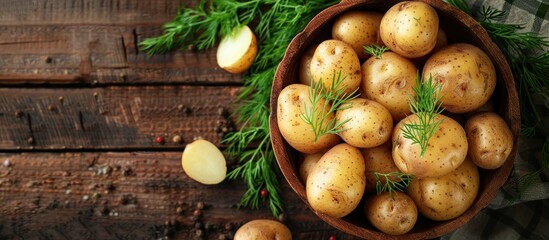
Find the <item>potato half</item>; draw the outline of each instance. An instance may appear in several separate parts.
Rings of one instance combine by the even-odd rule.
[[[236,240],[292,240],[291,230],[285,225],[278,221],[266,219],[256,219],[248,222],[241,226],[236,232],[233,239]]]
[[[198,139],[186,145],[181,158],[182,167],[185,173],[192,179],[204,184],[216,184],[221,182],[225,179],[227,170],[225,157],[219,149],[212,143],[203,139]]]
[[[218,66],[231,73],[241,73],[247,70],[252,64],[258,52],[258,46],[256,36],[247,25],[235,30],[232,34],[224,37],[220,42],[217,49],[216,57]]]

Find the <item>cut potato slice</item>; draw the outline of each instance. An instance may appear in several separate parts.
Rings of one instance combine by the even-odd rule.
[[[216,56],[218,65],[225,70],[231,73],[241,73],[247,70],[252,64],[257,54],[258,49],[256,37],[249,27],[245,25],[232,34],[225,37],[221,40],[218,47]]]
[[[182,167],[185,173],[192,179],[204,184],[216,184],[221,182],[225,179],[227,170],[225,157],[219,149],[212,143],[206,140],[198,139],[186,146],[183,152],[181,162],[182,160]]]

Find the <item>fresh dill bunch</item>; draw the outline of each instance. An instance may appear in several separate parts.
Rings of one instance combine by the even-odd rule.
[[[376,183],[376,191],[378,195],[384,192],[388,192],[391,197],[398,192],[403,192],[408,185],[410,185],[414,177],[412,174],[407,174],[400,172],[381,173],[377,172],[371,172],[375,179]]]
[[[385,46],[375,45],[377,44],[371,44],[373,45],[368,45],[364,46],[364,51],[368,54],[374,56],[378,59],[380,59],[382,54],[387,51],[389,50],[389,48]]]
[[[403,137],[410,140],[415,144],[419,144],[421,147],[421,151],[420,156],[423,157],[427,148],[429,139],[436,133],[440,124],[443,120],[436,120],[437,116],[444,110],[441,106],[442,102],[442,97],[440,94],[441,85],[437,82],[433,82],[431,75],[428,79],[426,82],[419,76],[419,72],[416,78],[416,85],[413,89],[416,97],[409,96],[409,103],[411,112],[417,116],[417,121],[404,123],[402,127]]]
[[[263,188],[268,191],[269,207],[274,216],[278,216],[283,210],[283,202],[279,194],[279,185],[277,177],[279,172],[270,141],[269,126],[269,105],[272,82],[278,65],[281,61],[290,42],[299,32],[303,30],[308,22],[322,10],[339,2],[335,0],[308,1],[304,0],[202,0],[193,8],[183,6],[173,20],[164,24],[162,35],[146,39],[139,43],[140,48],[150,54],[166,53],[173,50],[188,50],[190,45],[198,50],[211,49],[217,42],[221,38],[231,34],[233,29],[247,24],[252,28],[258,39],[258,53],[249,71],[243,74],[243,86],[234,103],[235,109],[232,116],[239,129],[226,135],[221,142],[227,146],[225,151],[227,155],[238,160],[240,166],[228,173],[228,179],[242,178],[247,185],[247,190],[243,195],[240,203],[242,207],[258,208],[262,198],[260,193]]]
[[[309,92],[310,107],[304,106],[304,111],[300,116],[304,122],[311,126],[315,136],[314,143],[322,136],[326,134],[336,134],[343,130],[342,126],[351,119],[348,119],[341,122],[337,122],[335,117],[329,120],[328,121],[329,116],[337,111],[350,107],[347,103],[358,96],[358,89],[350,93],[346,93],[344,88],[340,87],[346,77],[341,75],[341,71],[332,75],[331,86],[328,90],[321,80],[312,82]],[[320,101],[323,101],[323,105],[319,108]]]

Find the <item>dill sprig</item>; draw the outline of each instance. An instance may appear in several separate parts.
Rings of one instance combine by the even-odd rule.
[[[435,134],[442,120],[436,120],[436,117],[443,111],[440,93],[441,85],[437,82],[433,82],[431,75],[428,79],[426,82],[418,75],[416,78],[416,85],[413,89],[416,97],[409,96],[409,103],[411,112],[417,116],[417,121],[404,123],[402,127],[403,137],[410,140],[415,144],[419,144],[421,148],[420,157],[423,157],[427,148],[429,139]]]
[[[373,44],[371,45],[367,45],[363,47],[364,51],[368,54],[374,56],[378,59],[380,59],[382,54],[387,51],[389,50],[389,48],[385,46],[375,45],[377,44]]]
[[[258,38],[258,53],[249,71],[243,75],[243,88],[234,103],[235,107],[234,117],[239,130],[226,134],[222,142],[227,145],[226,153],[231,157],[238,159],[240,166],[232,170],[228,175],[228,179],[242,178],[247,185],[247,189],[241,200],[240,205],[244,207],[258,208],[261,200],[260,190],[266,189],[268,193],[269,207],[274,216],[278,216],[283,210],[283,202],[281,198],[278,180],[279,171],[271,146],[269,130],[269,102],[272,83],[276,69],[283,57],[287,47],[295,35],[304,29],[307,23],[317,14],[326,8],[339,2],[335,0],[306,1],[302,0],[214,0],[208,1],[202,0],[193,8],[183,6],[172,21],[163,24],[163,33],[159,36],[146,39],[139,43],[140,47],[149,54],[166,53],[175,49],[188,50],[190,46],[199,50],[212,48],[220,38],[224,37],[231,33],[234,28],[244,25],[250,25]]]
[[[344,88],[340,87],[346,77],[341,75],[341,71],[332,75],[331,86],[328,90],[321,80],[312,82],[309,93],[310,106],[305,104],[303,113],[300,116],[304,122],[311,126],[315,136],[315,144],[320,137],[326,134],[336,134],[342,131],[342,126],[350,120],[350,118],[340,122],[337,122],[335,117],[329,120],[328,119],[330,115],[335,113],[337,110],[341,110],[351,107],[347,103],[358,96],[358,89],[357,89],[350,93],[346,93]],[[318,107],[321,103],[323,101],[322,107]]]
[[[549,52],[546,50],[549,46],[549,39],[536,33],[524,31],[524,25],[520,24],[500,23],[506,12],[490,7],[482,7],[477,16],[473,16],[471,9],[464,0],[445,0],[449,3],[474,17],[487,32],[491,38],[498,46],[506,58],[509,64],[515,80],[515,85],[518,93],[521,116],[521,135],[529,137],[539,138],[544,141],[541,159],[540,169],[529,173],[519,180],[519,187],[518,191],[519,195],[531,185],[531,180],[539,176],[544,170],[549,171],[549,148],[549,136],[542,130],[545,123],[537,105],[536,98],[541,97],[549,100],[549,74]]]
[[[391,197],[398,192],[403,192],[407,186],[411,183],[414,178],[413,174],[407,174],[400,172],[381,173],[377,172],[371,172],[375,179],[376,183],[376,191],[378,195],[384,192],[388,192]]]

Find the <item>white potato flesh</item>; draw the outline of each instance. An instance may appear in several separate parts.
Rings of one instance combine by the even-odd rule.
[[[258,48],[256,36],[249,27],[245,25],[232,34],[224,37],[220,42],[216,52],[217,63],[220,67],[231,73],[241,73],[247,70],[252,64],[257,54]]]
[[[408,101],[410,97],[416,96],[413,89],[416,85],[416,80],[418,73],[418,69],[410,60],[390,51],[386,51],[378,58],[374,56],[366,60],[362,65],[362,88],[364,96],[369,99],[375,100],[384,106],[390,111],[395,123],[411,113]]]
[[[217,184],[221,182],[225,179],[227,171],[226,162],[225,158],[221,151],[212,143],[203,139],[198,139],[189,144],[187,144],[183,152],[181,161],[184,172],[192,179],[203,184]]]
[[[418,178],[443,176],[456,169],[463,162],[467,155],[468,149],[468,144],[465,131],[459,123],[451,118],[440,114],[436,116],[434,121],[442,121],[437,129],[427,143],[427,147],[422,157],[421,154],[422,150],[420,144],[414,143],[411,139],[404,137],[403,126],[405,123],[412,124],[419,124],[418,115],[414,114],[403,119],[396,125],[392,135],[393,149],[392,153],[394,162],[402,172],[412,174]]]

